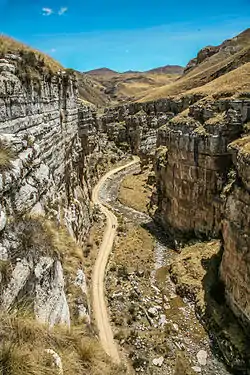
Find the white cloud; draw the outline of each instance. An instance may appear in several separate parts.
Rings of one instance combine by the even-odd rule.
[[[66,7],[61,7],[58,13],[60,16],[64,14],[66,11],[67,13],[68,8]]]
[[[50,52],[53,53],[57,52],[56,51],[56,49],[55,48],[51,48]]]
[[[50,16],[53,12],[54,11],[50,8],[48,8],[44,7],[43,9],[42,7],[43,15],[44,16]]]

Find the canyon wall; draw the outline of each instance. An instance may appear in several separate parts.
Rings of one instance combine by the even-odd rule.
[[[250,245],[249,238],[249,225],[250,183],[249,179],[250,167],[250,139],[249,135],[250,103],[249,99],[226,99],[222,100],[202,99],[174,117],[158,129],[157,146],[155,162],[156,182],[157,191],[152,200],[157,206],[155,217],[170,234],[172,239],[179,241],[196,238],[206,238],[221,237],[223,247],[223,255],[220,267],[220,278],[224,284],[227,303],[249,333],[250,313],[249,294],[250,271],[249,252]]]
[[[82,267],[82,251],[77,247],[83,244],[92,223],[91,192],[94,183],[107,167],[110,159],[114,162],[125,155],[116,149],[116,146],[108,142],[107,135],[99,133],[95,109],[79,101],[77,83],[74,75],[66,70],[56,73],[40,73],[31,66],[24,73],[19,69],[23,67],[22,57],[17,55],[10,55],[0,61],[0,193],[1,197],[0,216],[0,294],[1,308],[9,310],[20,303],[29,304],[38,319],[51,325],[58,323],[70,324],[70,307],[67,299],[73,299],[75,304],[73,310],[81,317],[86,316],[88,307],[85,278]],[[70,290],[70,298],[66,295]],[[32,60],[37,58],[32,54]],[[74,266],[71,270],[69,264]]]
[[[204,99],[192,105],[188,109],[176,116],[165,125],[159,129],[157,143],[156,169],[158,206],[156,217],[166,229],[184,236],[217,236],[221,227],[221,218],[223,202],[222,196],[227,179],[227,174],[232,164],[231,152],[227,149],[228,144],[239,137],[243,130],[243,116],[247,117],[246,112],[250,105],[248,101],[224,100],[215,101]]]
[[[186,96],[185,98],[175,99],[162,99],[154,102],[136,103],[132,103],[106,108],[103,114],[98,117],[100,129],[107,134],[109,140],[115,141],[116,146],[123,150],[129,151],[140,156],[142,165],[148,165],[148,162],[154,159],[157,137],[157,132],[160,127],[165,124],[177,114],[187,108],[188,106],[196,101],[198,97],[194,96]]]
[[[250,247],[250,235],[249,231],[250,223],[250,214],[249,216],[250,203],[250,137],[246,136],[228,145],[233,158],[233,165],[235,173],[228,196],[226,201],[222,224],[222,232],[224,251],[220,270],[220,274],[225,286],[226,296],[228,303],[234,312],[240,319],[249,333],[250,311],[250,301],[249,297],[250,293],[250,263],[249,259]]]
[[[107,135],[108,139],[122,149],[140,155],[142,164],[148,165],[149,161],[154,160],[156,179],[156,190],[152,197],[152,204],[157,207],[155,218],[165,229],[178,247],[180,242],[196,238],[204,239],[222,237],[224,253],[220,270],[220,276],[224,284],[228,304],[247,326],[250,320],[249,299],[249,264],[248,260],[249,238],[249,160],[249,137],[245,136],[249,132],[250,108],[250,99],[239,99],[227,98],[223,99],[205,98],[197,96],[186,96],[182,98],[163,99],[155,102],[141,103],[133,103],[107,108],[98,118],[99,129]]]

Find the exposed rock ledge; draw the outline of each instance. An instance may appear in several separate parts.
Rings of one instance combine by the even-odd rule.
[[[88,307],[85,282],[82,266],[81,250],[71,251],[77,248],[76,242],[83,244],[92,222],[92,210],[90,200],[92,186],[107,167],[110,159],[114,162],[125,155],[99,130],[94,108],[78,101],[77,83],[73,74],[67,71],[62,71],[55,74],[41,74],[31,69],[30,74],[22,75],[20,69],[21,56],[11,55],[10,59],[0,59],[0,196],[1,200],[0,215],[0,294],[1,308],[9,310],[21,302],[31,307],[39,319],[52,325],[56,323],[68,324],[76,311],[81,319],[88,313]],[[83,274],[79,283],[79,273]],[[73,306],[69,306],[69,301],[73,302]],[[43,217],[50,220],[48,224]],[[69,260],[67,252],[72,255]],[[58,227],[58,233],[53,228]]]

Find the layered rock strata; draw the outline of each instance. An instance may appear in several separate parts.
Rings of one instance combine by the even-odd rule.
[[[148,164],[149,160],[153,160],[156,147],[157,135],[157,131],[160,127],[197,100],[196,96],[188,96],[178,99],[162,99],[154,102],[138,103],[133,103],[112,107],[106,108],[103,114],[99,116],[98,120],[100,128],[103,132],[107,134],[109,140],[113,140],[120,149],[129,151],[140,156],[142,164]]]
[[[250,232],[249,234],[250,220],[249,212],[250,204],[250,137],[246,136],[228,145],[233,157],[233,165],[235,172],[234,178],[228,192],[222,225],[222,231],[224,250],[220,271],[221,277],[225,285],[226,296],[228,303],[234,312],[240,319],[249,332],[250,312],[250,301],[249,299],[250,291],[249,287],[250,283],[250,264],[249,260],[250,242]]]
[[[91,202],[91,189],[99,175],[107,167],[106,163],[113,149],[114,160],[119,159],[122,153],[116,152],[116,147],[108,144],[108,139],[99,134],[94,108],[79,102],[76,79],[70,72],[62,71],[55,74],[41,73],[34,69],[25,72],[25,78],[20,72],[22,57],[11,54],[7,59],[0,60],[0,193],[1,197],[0,218],[0,299],[2,308],[9,309],[25,299],[32,306],[37,317],[42,321],[50,324],[63,323],[70,324],[70,313],[66,293],[70,283],[79,289],[78,297],[75,302],[79,305],[79,314],[87,310],[86,285],[80,257],[76,263],[73,274],[66,279],[61,258],[57,252],[59,235],[49,233],[46,226],[40,218],[49,219],[59,227],[66,227],[69,234],[80,244],[84,242],[92,221]],[[83,275],[79,284],[79,273]]]
[[[158,205],[157,218],[167,230],[187,236],[217,236],[221,229],[221,224],[223,205],[222,193],[227,181],[227,174],[232,165],[232,158],[228,146],[231,142],[239,137],[243,130],[243,125],[250,117],[249,111],[250,105],[249,101],[227,100],[211,101],[203,100],[194,104],[187,110],[176,116],[165,125],[159,129],[157,143],[157,153],[155,166],[156,172]]]

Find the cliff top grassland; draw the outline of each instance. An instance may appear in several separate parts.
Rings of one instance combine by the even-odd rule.
[[[27,64],[33,67],[34,63],[38,63],[46,70],[48,70],[54,73],[63,68],[61,64],[48,55],[30,47],[22,43],[0,33],[0,57],[3,58],[7,54],[19,54],[22,58],[26,60]]]

